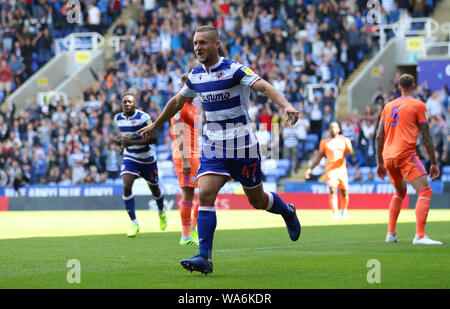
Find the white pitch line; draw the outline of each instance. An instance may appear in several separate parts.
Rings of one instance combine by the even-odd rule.
[[[269,247],[247,248],[228,249],[222,250],[215,250],[215,252],[226,253],[230,252],[251,251],[263,250],[284,249],[288,249],[295,248],[300,249],[309,247],[328,246],[349,245],[353,244],[372,243],[385,243],[383,239],[378,240],[357,241],[343,242],[324,243],[312,244],[308,244],[304,245],[300,244],[295,246],[275,246]],[[398,239],[403,243],[411,243],[411,239]],[[444,236],[440,236],[440,239],[445,238],[443,239],[449,238],[450,235],[446,235]]]
[[[217,252],[223,252],[221,253],[230,252],[244,251],[263,250],[281,249],[290,248],[299,248],[299,249],[307,247],[327,246],[328,245],[339,245],[354,244],[372,242],[380,242],[380,240],[371,240],[373,241],[368,241],[362,242],[364,241],[343,242],[326,243],[314,244],[310,244],[304,245],[300,244],[296,246],[277,246],[269,247],[249,248],[228,249],[226,250],[214,250]]]

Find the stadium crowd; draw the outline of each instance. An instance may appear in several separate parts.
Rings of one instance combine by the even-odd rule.
[[[3,0],[0,5],[0,100],[7,96],[48,61],[54,54],[54,39],[64,37],[73,32],[82,32],[87,31],[105,33],[110,25],[120,14],[122,7],[121,0],[78,0],[74,1],[62,0]],[[71,22],[72,18],[76,22]]]
[[[76,80],[83,94],[79,99],[65,101],[55,98],[41,102],[34,98],[30,98],[25,109],[16,110],[15,104],[4,104],[0,117],[0,186],[7,185],[17,187],[28,184],[62,184],[101,183],[118,177],[120,160],[119,148],[115,142],[118,133],[112,121],[114,115],[121,111],[120,94],[130,90],[137,94],[139,106],[154,119],[158,116],[168,99],[180,89],[180,76],[197,65],[192,43],[193,32],[198,25],[212,24],[220,31],[223,56],[239,61],[270,82],[301,112],[297,125],[291,128],[286,126],[281,113],[265,96],[253,93],[249,114],[261,145],[267,145],[278,140],[281,145],[282,157],[292,159],[292,173],[297,169],[299,161],[306,157],[305,145],[308,135],[316,134],[316,147],[335,116],[337,89],[341,88],[345,79],[362,60],[376,51],[377,47],[373,29],[366,19],[367,12],[366,1],[338,1],[292,0],[277,1],[253,0],[219,1],[203,0],[165,1],[143,0],[138,20],[123,22],[119,18],[113,27],[113,34],[123,38],[119,48],[108,62],[106,71],[95,73],[97,81],[86,89]],[[4,97],[31,74],[51,57],[53,52],[52,38],[60,37],[74,31],[96,31],[103,34],[128,3],[118,0],[80,1],[80,23],[68,23],[66,17],[69,11],[62,0],[44,1],[17,0],[1,3],[1,35],[0,96]],[[357,155],[348,159],[353,166],[371,166],[375,164],[374,131],[381,103],[398,96],[395,79],[390,93],[377,92],[363,115],[354,112],[341,124],[343,133],[351,139],[357,150]],[[437,111],[433,119],[442,162],[448,162],[449,118],[448,93],[428,91],[423,87],[420,94],[430,107]],[[382,19],[387,22],[394,22],[403,15],[416,15],[418,8],[407,1],[383,1]],[[169,152],[171,143],[167,124],[160,132],[158,150]],[[427,1],[423,14],[428,15],[434,6],[434,1]],[[279,124],[279,136],[273,136],[272,123]],[[307,90],[315,85],[312,100]]]

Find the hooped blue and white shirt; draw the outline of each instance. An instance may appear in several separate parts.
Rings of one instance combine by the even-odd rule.
[[[220,57],[219,61],[214,65],[210,67],[210,72],[208,73],[203,65],[194,68],[189,74],[186,82],[180,93],[186,97],[195,97],[199,94],[205,114],[206,122],[206,128],[204,144],[213,143],[216,148],[231,149],[247,148],[257,144],[257,139],[252,129],[248,111],[250,104],[250,93],[252,85],[261,78],[250,69],[237,62]]]
[[[114,122],[121,132],[123,136],[129,139],[139,140],[143,137],[136,131],[152,123],[151,117],[146,113],[142,111],[136,109],[135,113],[131,116],[127,117],[123,112],[118,114],[114,117]],[[130,160],[139,163],[144,164],[148,164],[152,163],[156,161],[156,154],[155,150],[154,145],[135,145],[124,148],[123,160]]]

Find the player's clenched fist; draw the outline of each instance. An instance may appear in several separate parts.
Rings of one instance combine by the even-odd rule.
[[[292,106],[288,106],[290,107],[286,107],[284,111],[290,124],[290,125],[294,125],[297,121],[299,117],[299,111],[298,111]]]

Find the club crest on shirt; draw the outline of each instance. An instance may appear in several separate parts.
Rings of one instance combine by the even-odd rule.
[[[178,111],[174,116],[175,119],[180,119],[181,113],[181,111]]]
[[[217,75],[218,80],[219,79],[223,76],[223,72],[218,72]]]

